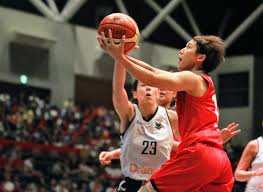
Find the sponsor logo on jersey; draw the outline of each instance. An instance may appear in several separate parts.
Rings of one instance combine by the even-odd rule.
[[[155,124],[155,128],[160,129],[163,127],[162,122],[156,122]]]
[[[131,163],[130,166],[130,172],[132,173],[136,173],[143,174],[152,175],[152,174],[154,171],[154,169],[150,167],[147,167],[142,165],[134,164],[136,163]]]

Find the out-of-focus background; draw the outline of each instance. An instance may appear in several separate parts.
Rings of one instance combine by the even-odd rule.
[[[228,0],[202,0],[198,1],[182,0],[0,0],[0,187],[0,191],[54,191],[111,192],[122,178],[119,161],[115,161],[109,166],[104,167],[99,164],[98,153],[104,150],[112,150],[120,147],[119,130],[119,121],[112,106],[111,93],[112,74],[114,65],[113,60],[101,51],[96,40],[97,28],[102,18],[111,13],[120,12],[128,14],[136,20],[141,32],[140,50],[130,54],[160,68],[177,64],[178,51],[194,36],[200,34],[218,35],[226,42],[226,62],[213,74],[220,110],[220,128],[231,122],[239,122],[242,132],[224,146],[231,160],[234,171],[244,147],[248,141],[262,135],[263,93],[262,85],[263,79],[263,37],[263,4],[261,0],[246,0],[242,1]],[[236,183],[233,192],[243,192],[245,183]],[[127,90],[129,92],[133,78],[127,76]]]

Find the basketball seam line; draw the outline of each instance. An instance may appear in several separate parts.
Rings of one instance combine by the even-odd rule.
[[[126,26],[120,25],[122,24],[112,23],[104,23],[106,24],[101,24],[100,26],[107,25],[107,24],[111,24],[121,26],[127,28],[137,35],[136,33],[137,32],[132,29]]]

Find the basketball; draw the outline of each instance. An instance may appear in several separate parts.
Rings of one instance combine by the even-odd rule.
[[[127,15],[122,13],[113,13],[103,18],[98,28],[98,34],[102,35],[101,34],[101,32],[104,32],[105,36],[105,37],[109,37],[108,31],[110,28],[112,32],[113,42],[117,44],[118,44],[122,38],[123,35],[125,35],[126,39],[125,41],[124,50],[126,53],[130,51],[137,45],[139,38],[139,30],[137,24],[134,19]]]

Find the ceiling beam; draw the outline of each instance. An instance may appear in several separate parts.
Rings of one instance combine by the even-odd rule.
[[[47,0],[48,5],[52,12],[56,14],[60,14],[59,13],[58,9],[54,0]]]
[[[117,6],[121,12],[126,14],[129,15],[129,14],[126,8],[124,2],[123,4],[123,0],[115,0],[115,1],[117,5]]]
[[[231,10],[228,8],[226,11],[225,15],[223,17],[218,29],[218,36],[222,38],[224,34],[225,30],[227,27],[227,23],[228,23],[230,19],[232,14],[231,15]]]
[[[41,0],[29,0],[29,2],[35,6],[43,15],[50,19],[57,21],[59,20],[58,15],[57,15],[50,10]]]
[[[143,29],[141,34],[142,38],[148,38],[152,33],[160,24],[171,11],[183,0],[171,0],[163,9],[147,26]],[[153,0],[149,0],[147,1],[151,1]]]
[[[183,1],[182,4],[183,8],[190,23],[195,33],[195,35],[200,35],[201,33],[201,32],[195,20],[189,7],[187,3],[185,2],[187,1]]]
[[[263,10],[263,3],[261,3],[244,21],[226,38],[225,43],[225,47],[227,48],[241,35],[247,30],[258,17],[262,14]]]
[[[63,22],[67,21],[72,18],[72,17],[79,9],[87,0],[68,0],[62,11],[60,15],[61,19]]]
[[[185,41],[190,41],[188,40],[192,39],[191,35],[187,33],[185,29],[178,24],[171,16],[167,15],[167,18],[166,16],[165,20],[173,30],[179,34]],[[153,1],[150,1],[146,0],[146,2],[152,9],[158,13],[160,13],[162,9],[158,4]]]

